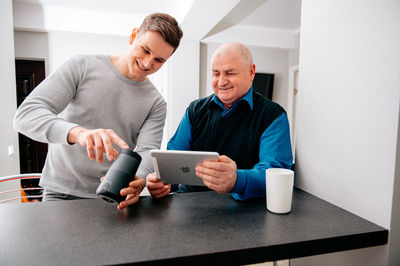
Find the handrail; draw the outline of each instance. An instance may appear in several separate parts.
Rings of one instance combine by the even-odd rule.
[[[42,190],[45,188],[39,187],[32,187],[30,188],[25,188],[15,189],[4,191],[0,191],[0,196],[3,195],[14,192],[23,191],[38,190]]]
[[[24,192],[26,191],[37,191],[41,194],[42,193],[38,191],[40,191],[44,189],[40,187],[26,187],[24,188],[20,187],[22,188],[12,189],[0,192],[0,196],[10,193],[15,192],[20,192],[22,196],[5,199],[0,200],[0,204],[5,202],[17,200],[21,200],[24,202],[30,202],[26,200],[37,198],[39,199],[42,198],[42,195],[27,195],[28,194]],[[41,173],[30,173],[26,174],[22,174],[12,175],[0,177],[0,185],[1,183],[2,182],[16,180],[17,180],[40,179],[41,175]]]
[[[26,174],[12,175],[1,177],[0,178],[0,182],[12,180],[23,179],[39,179],[41,177],[41,173],[29,173],[31,174]]]
[[[6,202],[10,201],[23,199],[38,198],[42,198],[42,195],[31,195],[33,196],[30,196],[16,197],[2,200],[0,200],[0,204]]]

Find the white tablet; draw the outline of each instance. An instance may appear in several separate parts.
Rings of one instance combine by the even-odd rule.
[[[163,181],[168,184],[181,184],[190,185],[205,186],[200,178],[196,176],[195,169],[196,165],[201,164],[204,160],[218,161],[219,154],[216,152],[185,151],[170,150],[152,150],[151,154],[155,171],[159,179]]]

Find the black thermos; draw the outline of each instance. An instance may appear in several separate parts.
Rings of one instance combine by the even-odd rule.
[[[100,197],[109,202],[114,202],[118,203],[126,199],[120,195],[120,190],[129,186],[129,183],[134,180],[136,173],[142,159],[139,154],[129,149],[123,149],[119,154],[116,160],[115,160],[106,174],[104,180],[102,181],[97,189],[96,194]]]

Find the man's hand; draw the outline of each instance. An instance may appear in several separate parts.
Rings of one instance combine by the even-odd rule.
[[[156,173],[152,173],[147,176],[147,178],[146,187],[153,198],[159,198],[163,197],[167,195],[171,192],[171,184],[165,184],[164,182],[160,182],[157,177]]]
[[[204,184],[209,188],[221,194],[229,192],[233,189],[236,183],[237,175],[237,168],[236,164],[233,160],[226,156],[222,154],[219,158],[218,162],[206,161],[196,167],[196,175],[202,179]]]
[[[139,201],[139,196],[142,191],[145,184],[145,180],[144,179],[137,176],[135,176],[135,180],[129,183],[129,187],[125,188],[120,191],[121,196],[126,196],[126,200],[120,202],[118,206],[118,210],[121,210]]]
[[[87,148],[88,157],[92,160],[96,159],[98,163],[103,163],[103,153],[106,153],[108,161],[112,161],[116,159],[118,155],[118,151],[113,147],[112,143],[114,143],[118,146],[123,149],[129,149],[129,145],[122,140],[113,130],[109,129],[99,129],[91,130],[78,126],[71,129],[68,134],[67,139],[68,143],[78,143],[83,146]]]

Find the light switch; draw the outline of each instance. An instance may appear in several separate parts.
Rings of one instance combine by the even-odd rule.
[[[9,147],[8,145],[8,156],[11,157],[14,155],[14,145],[10,145]]]

